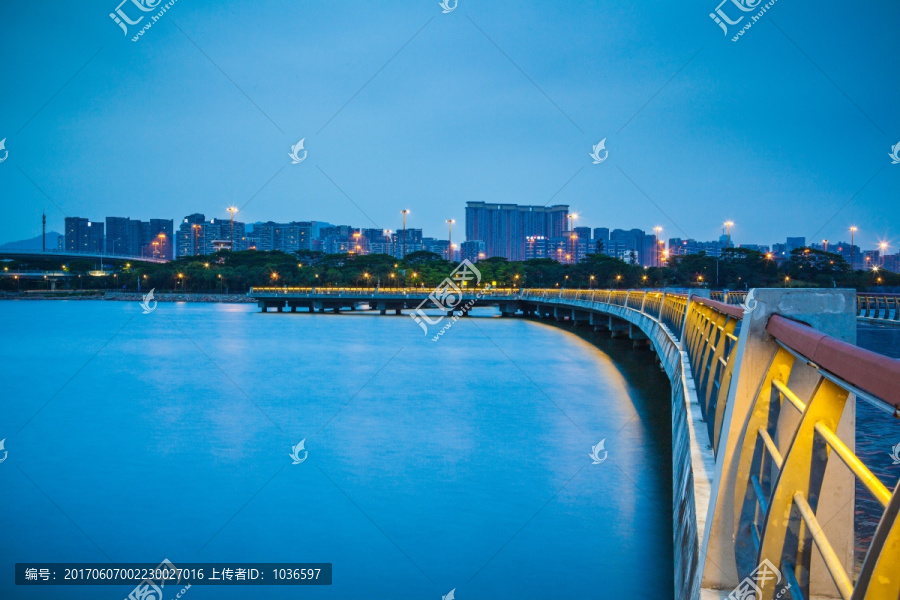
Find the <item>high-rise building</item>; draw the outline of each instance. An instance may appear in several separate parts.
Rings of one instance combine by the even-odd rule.
[[[529,236],[562,237],[567,230],[568,205],[556,205],[548,207],[478,202],[468,202],[466,209],[466,241],[480,241],[484,243],[484,252],[487,257],[499,256],[512,260],[524,260],[526,253],[526,241]]]
[[[459,261],[468,260],[474,263],[481,259],[486,258],[485,245],[483,241],[479,240],[473,240],[469,241],[466,241],[460,244],[459,255]]]
[[[786,237],[786,244],[788,253],[793,250],[801,248],[806,247],[806,237]]]
[[[65,217],[65,248],[67,252],[86,253],[94,253],[99,254],[104,252],[104,222],[93,222],[86,218],[72,217]]]
[[[204,214],[196,213],[184,218],[179,228],[177,241],[178,249],[178,256],[185,256],[211,254],[223,248],[230,248],[232,239],[232,221],[228,219],[212,219],[206,222]],[[249,241],[245,233],[245,226],[243,222],[233,221],[233,250],[237,251],[247,249]]]

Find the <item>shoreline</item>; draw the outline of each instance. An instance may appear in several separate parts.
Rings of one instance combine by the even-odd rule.
[[[136,292],[112,292],[88,290],[79,291],[69,290],[63,291],[0,292],[0,301],[5,300],[47,301],[58,300],[93,300],[143,302],[144,294]],[[256,299],[243,293],[192,293],[154,292],[154,300],[158,302],[194,302],[217,303],[256,303]]]

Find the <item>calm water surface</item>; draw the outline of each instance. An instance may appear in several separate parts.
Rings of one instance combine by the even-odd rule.
[[[888,489],[893,490],[900,479],[900,465],[896,465],[891,455],[893,446],[900,444],[900,421],[864,402],[857,402],[857,423],[856,452]],[[857,479],[856,488],[856,566],[860,568],[884,508]],[[860,323],[857,328],[857,344],[861,347],[895,358],[900,358],[900,327],[895,326]]]
[[[333,587],[192,587],[184,598],[439,598],[455,587],[459,600],[509,598],[671,598],[673,586],[669,392],[664,375],[625,341],[603,340],[599,348],[559,328],[520,319],[478,318],[461,320],[435,344],[406,317],[258,313],[254,305],[163,304],[146,316],[135,302],[0,302],[1,363],[0,432],[10,456],[0,467],[0,533],[0,598],[122,599],[132,590],[129,586],[28,588],[12,585],[13,564],[31,561],[62,562],[332,562]],[[590,447],[605,438],[609,456],[603,464],[591,465]],[[292,466],[290,448],[305,437],[308,460]]]

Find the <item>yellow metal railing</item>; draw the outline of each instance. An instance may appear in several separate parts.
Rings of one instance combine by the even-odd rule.
[[[697,392],[698,400],[714,453],[718,452],[719,444],[737,347],[737,329],[743,317],[743,311],[736,307],[712,300],[694,297],[689,305],[685,323],[683,348],[687,353]]]
[[[769,560],[784,576],[784,581],[798,588],[792,597],[810,597],[812,547],[816,548],[837,591],[844,600],[881,599],[897,600],[900,595],[900,494],[887,489],[836,433],[849,395],[867,401],[897,416],[900,400],[900,362],[827,337],[809,327],[775,315],[769,319],[767,331],[779,345],[765,373],[749,415],[739,453],[735,497],[735,544],[739,573],[744,576],[752,566]],[[856,583],[852,581],[817,515],[819,500],[830,493],[824,485],[825,468],[834,454],[885,508]],[[818,381],[806,400],[788,385],[793,373],[810,366]],[[772,578],[761,582],[761,600],[774,599],[785,584]],[[783,454],[775,440],[791,440]],[[780,431],[779,423],[792,423],[792,431]],[[795,412],[795,418],[781,418],[784,410]]]

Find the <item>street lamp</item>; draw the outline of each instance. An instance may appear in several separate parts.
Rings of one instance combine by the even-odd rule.
[[[885,265],[885,257],[886,251],[889,246],[887,242],[884,241],[880,242],[879,247],[881,250],[881,263],[882,269]]]
[[[402,254],[401,258],[405,259],[406,243],[406,215],[410,213],[410,209],[403,209],[401,212],[403,216],[403,231],[402,250]]]
[[[854,236],[856,231],[858,231],[858,227],[852,225],[849,229],[851,234],[851,270],[855,270],[855,266],[854,253],[855,250],[854,245]]]
[[[574,263],[577,259],[577,241],[578,237],[576,233],[572,233],[570,237],[571,241],[571,254],[573,258],[571,263]]]
[[[445,221],[448,225],[448,260],[452,262],[454,259],[453,253],[452,236],[452,227],[455,222],[455,219],[449,219]]]
[[[729,220],[724,223],[726,229],[727,243],[726,247],[729,248],[731,247],[730,230],[733,225],[734,225],[734,221]]]
[[[237,207],[231,206],[226,210],[230,213],[231,227],[231,251],[234,251],[234,214],[239,211]]]

